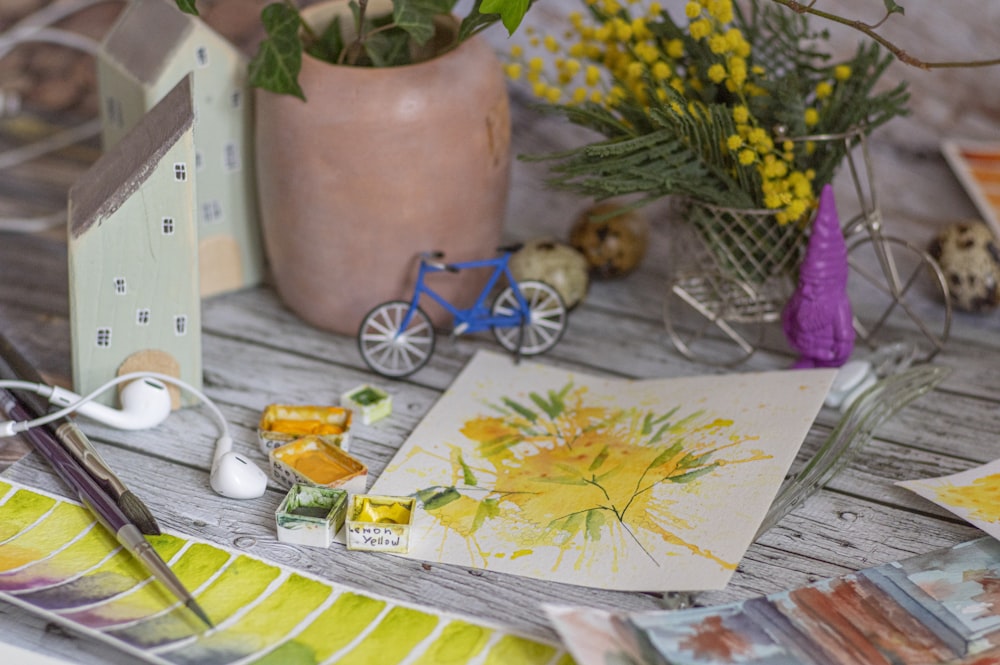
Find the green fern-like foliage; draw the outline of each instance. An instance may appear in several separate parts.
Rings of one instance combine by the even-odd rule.
[[[785,168],[808,175],[814,193],[831,181],[851,141],[797,140],[806,136],[839,135],[859,127],[866,134],[905,111],[908,98],[904,83],[884,91],[875,86],[893,58],[873,43],[859,45],[852,58],[835,63],[822,48],[829,34],[811,31],[806,18],[771,3],[753,0],[745,12],[735,8],[732,24],[750,45],[746,61],[748,74],[745,86],[728,85],[707,75],[713,65],[731,67],[731,60],[710,47],[709,38],[693,38],[687,26],[680,26],[664,14],[646,22],[662,54],[680,52],[676,44],[683,44],[683,55],[672,59],[674,78],[657,77],[650,67],[643,73],[640,84],[624,80],[620,71],[607,70],[612,84],[620,91],[619,98],[570,104],[545,104],[542,109],[600,133],[605,139],[565,151],[521,158],[549,162],[552,186],[599,199],[638,194],[639,204],[670,195],[681,195],[715,205],[739,208],[775,208],[773,193],[776,169],[766,169],[762,151],[747,151],[747,126],[766,132]],[[591,14],[599,24],[615,20],[615,15],[603,14],[599,4],[590,4]],[[741,124],[733,118],[738,106],[748,111],[750,118]]]

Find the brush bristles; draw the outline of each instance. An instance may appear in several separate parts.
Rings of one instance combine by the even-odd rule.
[[[150,511],[146,506],[132,491],[127,490],[118,498],[118,504],[122,511],[131,522],[145,535],[161,535],[161,530],[156,520]]]

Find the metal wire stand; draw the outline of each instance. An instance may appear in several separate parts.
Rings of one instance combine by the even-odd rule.
[[[781,225],[773,218],[774,211],[725,208],[687,200],[671,235],[673,264],[664,300],[663,315],[666,328],[675,349],[692,360],[719,366],[734,366],[746,360],[760,346],[767,326],[779,320],[782,308],[795,287],[795,274],[808,238],[807,228],[794,224]],[[905,240],[885,234],[876,194],[872,164],[865,134],[858,129],[843,133],[796,137],[791,141],[840,143],[860,212],[841,224],[848,244],[849,291],[852,301],[865,304],[854,309],[854,325],[858,343],[873,349],[909,329],[923,336],[920,360],[930,360],[943,348],[950,330],[952,311],[946,278],[933,257]],[[930,312],[921,303],[937,300],[941,305]]]

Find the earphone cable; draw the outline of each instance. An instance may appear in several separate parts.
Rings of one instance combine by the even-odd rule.
[[[156,379],[168,384],[174,385],[192,394],[208,407],[219,425],[220,437],[229,437],[228,423],[216,404],[206,395],[186,382],[175,377],[161,373],[140,371],[124,374],[109,381],[65,407],[29,421],[0,421],[0,438],[11,436],[17,433],[55,421],[76,412],[82,405],[92,401],[109,389],[120,384],[139,379]],[[29,390],[46,397],[50,396],[54,389],[51,385],[12,380],[0,380],[0,388],[7,388]]]

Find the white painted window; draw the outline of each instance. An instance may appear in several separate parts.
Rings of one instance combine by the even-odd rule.
[[[124,127],[124,116],[121,101],[114,97],[107,97],[105,101],[105,113],[107,121],[112,125],[119,128]]]
[[[110,327],[99,327],[96,332],[96,345],[99,347],[106,348],[111,346],[111,335],[112,331]]]
[[[123,277],[116,277],[114,280],[114,289],[116,295],[125,295],[127,291],[126,284],[126,279]]]
[[[240,170],[241,166],[241,161],[239,145],[235,142],[227,142],[224,147],[223,161],[225,169],[229,172],[235,172]]]
[[[187,180],[187,165],[183,162],[178,162],[174,164],[174,176],[176,181],[182,182]]]
[[[163,217],[161,220],[161,231],[162,235],[173,235],[175,231],[175,225],[174,218],[170,217]]]
[[[182,336],[187,334],[188,320],[186,315],[178,315],[174,317],[174,331],[176,336]]]
[[[199,67],[204,67],[208,66],[209,62],[208,49],[204,46],[198,46],[195,51],[195,58],[196,62]]]
[[[222,207],[219,201],[215,200],[211,200],[202,204],[202,221],[206,223],[211,223],[220,221],[223,218]]]
[[[141,308],[136,311],[136,325],[141,326],[147,326],[150,321],[150,309],[146,308]]]

